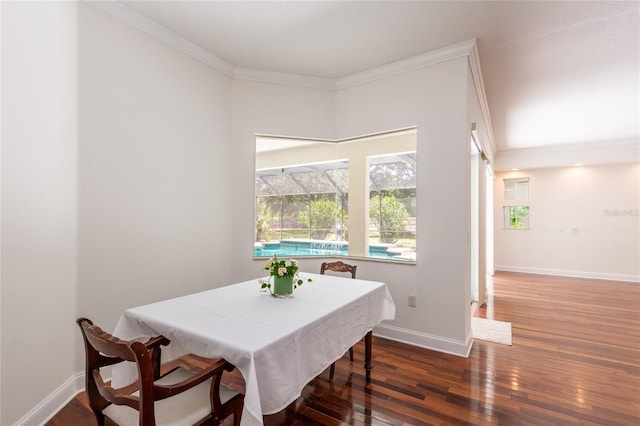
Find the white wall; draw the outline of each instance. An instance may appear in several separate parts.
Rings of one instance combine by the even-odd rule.
[[[573,276],[634,281],[640,281],[640,163],[560,168],[536,169],[497,173],[495,183],[495,257],[496,269]],[[503,230],[502,215],[504,187],[503,178],[529,176],[530,230]]]
[[[76,162],[77,139],[76,116],[76,4],[71,2],[57,3],[2,2],[2,89],[1,238],[1,291],[2,363],[0,367],[2,393],[0,403],[2,410],[1,425],[11,425],[42,401],[77,372],[75,342],[77,337],[73,322],[76,310],[77,169]]]
[[[3,90],[7,71],[29,79],[9,96],[3,92],[3,122],[8,101],[32,115],[14,122],[15,128],[3,129],[3,150],[5,134],[30,136],[28,143],[12,144],[3,152],[2,257],[2,341],[37,329],[29,322],[17,323],[24,313],[47,313],[47,340],[62,339],[60,356],[43,365],[49,377],[32,386],[2,394],[3,423],[12,423],[81,368],[84,359],[74,318],[85,314],[110,329],[127,307],[257,276],[264,262],[252,259],[254,200],[254,133],[333,139],[418,125],[418,260],[416,265],[360,261],[359,277],[387,281],[398,306],[398,318],[385,329],[387,336],[462,355],[471,347],[468,336],[469,296],[468,270],[469,130],[467,58],[460,58],[336,92],[325,90],[228,79],[224,75],[82,3],[51,3],[14,6],[8,15],[3,9],[2,23],[12,21],[8,31],[3,27]],[[3,389],[6,361],[16,373],[7,376],[11,386],[31,367],[23,348],[7,350],[3,347]],[[37,196],[50,203],[32,213],[19,179],[26,179]],[[318,271],[322,259],[301,260],[303,270]],[[37,261],[48,268],[32,268],[31,253],[43,254]],[[32,68],[23,62],[41,57],[45,64]],[[417,295],[417,308],[407,308],[407,295]],[[14,36],[33,37],[27,46]],[[19,61],[6,68],[6,58]]]
[[[374,132],[417,125],[417,239],[417,265],[401,265],[371,262],[358,266],[359,277],[384,281],[390,288],[397,307],[397,319],[379,331],[388,337],[458,354],[465,354],[469,347],[467,338],[469,301],[468,267],[469,249],[467,237],[469,176],[468,171],[469,128],[467,121],[467,58],[459,58],[337,92],[337,137],[342,138]],[[416,295],[417,307],[408,308],[408,295]]]
[[[398,264],[359,260],[359,277],[384,281],[388,284],[398,308],[397,319],[389,324],[387,336],[454,353],[465,354],[467,350],[469,285],[468,280],[468,248],[467,235],[469,123],[467,117],[467,58],[461,58],[337,92],[244,81],[233,81],[234,158],[253,158],[255,133],[324,138],[343,138],[418,125],[418,265]],[[256,259],[254,271],[241,266],[252,257],[253,217],[253,187],[254,183],[253,164],[235,163],[233,180],[236,190],[234,194],[236,242],[235,256],[239,278],[249,279],[262,269],[263,261]],[[323,259],[301,259],[302,270],[317,271]],[[407,301],[409,295],[417,295],[417,308],[408,308]]]
[[[231,208],[234,189],[228,180],[234,164],[229,160],[231,84],[227,76],[83,3],[80,8],[78,57],[79,61],[79,260],[78,313],[94,319],[108,329],[112,329],[125,308],[230,283],[231,278],[229,243],[236,235],[231,226],[233,212]]]
[[[233,130],[230,156],[228,160],[233,166],[227,181],[233,190],[229,203],[233,208],[233,239],[230,247],[233,251],[233,260],[230,266],[235,272],[236,280],[254,278],[262,273],[264,264],[262,260],[253,261],[254,222],[255,198],[255,133],[265,134],[333,139],[335,135],[335,93],[331,91],[250,81],[233,80],[232,116]],[[302,270],[319,271],[320,261],[313,262],[313,266],[306,261],[300,260]]]
[[[520,149],[497,152],[494,165],[494,170],[505,171],[516,168],[522,170],[536,168],[564,167],[575,164],[592,165],[615,164],[634,162],[640,162],[640,141],[638,138],[606,140],[574,144],[550,146],[526,149]]]
[[[229,283],[232,279],[230,242],[233,238],[231,199],[234,188],[229,183],[230,170],[231,80],[222,74],[82,3],[68,2],[34,3],[2,3],[2,352],[2,424],[12,424],[21,419],[28,424],[40,423],[42,413],[58,408],[60,395],[75,389],[74,374],[81,371],[84,359],[80,336],[74,321],[79,314],[89,316],[110,330],[127,307]]]
[[[334,92],[234,80],[234,158],[247,158],[253,155],[254,134],[259,133],[326,138],[344,138],[417,125],[418,175],[418,260],[416,265],[411,265],[358,260],[360,278],[385,281],[389,286],[398,309],[396,321],[388,322],[379,332],[389,337],[463,355],[469,350],[469,249],[467,233],[469,201],[469,159],[470,115],[467,110],[468,96],[468,58],[460,58],[347,89]],[[238,161],[233,180],[237,189],[233,204],[237,207],[234,227],[238,234],[235,258],[239,266],[252,257],[253,215],[253,190],[253,164],[245,166]],[[317,271],[323,259],[301,259],[302,270]],[[238,268],[242,278],[250,279],[263,267],[263,261],[256,259],[254,272]],[[417,308],[408,308],[408,295],[417,295]]]

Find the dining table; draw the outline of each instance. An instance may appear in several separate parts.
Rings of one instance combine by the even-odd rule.
[[[297,288],[292,297],[274,297],[268,290],[262,289],[257,278],[200,292],[127,309],[119,318],[113,334],[123,340],[138,340],[162,334],[172,342],[162,350],[162,362],[174,360],[186,354],[193,354],[208,358],[222,357],[238,368],[245,381],[245,402],[241,422],[243,426],[263,425],[263,415],[278,413],[299,397],[306,385],[344,355],[355,344],[365,337],[365,359],[363,365],[368,382],[372,366],[372,330],[382,321],[394,319],[397,310],[386,283],[328,275],[301,273],[304,283]],[[112,369],[112,383],[116,386],[128,384],[137,378],[136,366],[127,363]]]

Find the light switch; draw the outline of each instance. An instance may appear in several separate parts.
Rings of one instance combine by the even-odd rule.
[[[411,307],[416,307],[416,296],[414,295],[409,295],[408,298],[408,306]]]

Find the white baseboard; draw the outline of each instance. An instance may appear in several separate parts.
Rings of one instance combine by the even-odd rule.
[[[473,339],[469,338],[467,342],[450,339],[384,324],[380,324],[374,328],[374,335],[407,344],[466,358],[469,356],[473,343]],[[14,426],[42,426],[64,407],[79,393],[84,391],[85,385],[85,373],[81,372],[74,375],[45,399],[14,424]],[[110,376],[110,372],[105,370],[105,376]]]
[[[43,425],[49,420],[78,394],[83,391],[85,386],[84,381],[85,373],[77,373],[69,379],[13,425],[16,426],[26,426]]]
[[[502,265],[495,265],[495,271],[515,272],[535,274],[582,278],[589,279],[594,279],[633,282],[640,283],[640,275],[614,274],[583,271],[574,271],[551,269],[544,268],[526,267]]]
[[[467,358],[471,350],[473,343],[473,339],[469,338],[467,342],[445,338],[443,337],[401,328],[385,324],[380,324],[374,328],[374,334],[377,336],[419,347]]]

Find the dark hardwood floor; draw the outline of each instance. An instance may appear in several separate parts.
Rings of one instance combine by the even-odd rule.
[[[488,306],[480,309],[480,317],[512,322],[513,346],[476,341],[467,359],[374,337],[374,359],[371,384],[366,384],[361,363],[364,349],[362,342],[355,347],[356,362],[350,364],[348,356],[337,362],[334,383],[328,382],[328,370],[306,386],[301,397],[280,413],[265,417],[265,426],[317,425],[640,425],[640,284],[511,273],[496,273]],[[94,421],[82,393],[60,411],[47,425],[93,425]]]

